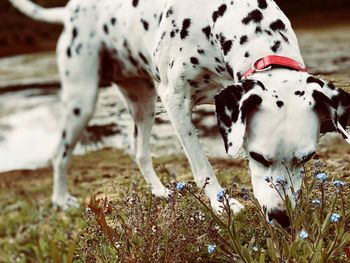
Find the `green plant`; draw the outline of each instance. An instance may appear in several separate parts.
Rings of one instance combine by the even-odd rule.
[[[233,186],[225,192],[219,192],[217,196],[224,208],[221,215],[215,214],[207,203],[202,189],[198,190],[192,182],[175,182],[171,187],[175,194],[167,201],[139,194],[137,189],[121,203],[108,203],[107,199],[99,200],[92,197],[86,217],[88,228],[81,231],[79,243],[75,261],[96,261],[107,262],[112,260],[122,262],[262,262],[343,262],[348,261],[350,240],[349,228],[350,224],[348,185],[338,180],[332,181],[323,170],[318,160],[315,166],[306,168],[301,191],[293,192],[297,204],[293,209],[290,200],[282,195],[291,222],[290,229],[284,229],[275,221],[267,221],[266,210],[262,209],[250,191],[242,188],[241,195],[246,203],[246,210],[235,216],[230,209],[228,195],[237,194],[237,187]],[[276,182],[266,181],[276,188],[278,184],[284,184],[279,178]]]

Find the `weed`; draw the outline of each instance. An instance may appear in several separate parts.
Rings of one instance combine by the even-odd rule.
[[[292,191],[296,202],[295,208],[292,208],[291,201],[281,193],[291,223],[289,228],[283,228],[276,220],[268,222],[266,212],[250,192],[245,189],[241,190],[242,196],[247,200],[245,212],[234,216],[229,206],[228,194],[235,192],[234,187],[216,194],[223,207],[222,215],[218,215],[213,212],[205,199],[203,190],[198,190],[192,182],[177,182],[171,187],[175,193],[168,201],[160,200],[151,196],[142,196],[136,191],[121,203],[108,203],[107,199],[101,200],[91,199],[86,218],[89,227],[81,232],[78,254],[93,261],[117,259],[121,262],[257,262],[344,262],[349,259],[350,232],[349,234],[350,218],[348,197],[344,194],[348,187],[345,182],[338,180],[332,181],[317,160],[314,166],[306,169],[301,190],[297,192]],[[283,179],[278,179],[274,182],[267,178],[268,183],[277,190],[277,185],[284,186]]]

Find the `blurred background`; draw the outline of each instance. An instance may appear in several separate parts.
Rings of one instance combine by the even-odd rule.
[[[24,16],[18,12],[11,6],[9,2],[5,0],[0,0],[0,15],[1,19],[0,30],[0,56],[6,56],[48,50],[54,50],[57,38],[61,30],[60,26],[38,22]],[[350,0],[296,0],[292,1],[280,0],[276,0],[278,4],[291,20],[295,26],[302,27],[316,27],[349,22]],[[36,0],[35,2],[47,7],[64,5],[68,2],[64,0]]]
[[[57,40],[62,26],[37,22],[21,14],[11,6],[7,0],[0,0],[0,146],[0,172],[16,169],[31,169],[47,165],[56,145],[59,131],[59,103],[59,82],[54,53]],[[278,4],[291,20],[298,37],[303,55],[310,72],[326,79],[335,81],[338,86],[347,89],[350,81],[349,71],[350,67],[350,0],[303,0],[287,1],[277,0]],[[87,129],[82,136],[81,142],[74,153],[83,154],[88,151],[107,147],[128,148],[128,136],[130,119],[119,99],[117,88],[107,87],[100,92],[97,110]],[[224,158],[225,154],[218,133],[212,107],[198,107],[194,117],[194,121],[206,149],[210,148],[209,156]],[[156,156],[181,152],[181,148],[162,109],[159,105],[152,141],[153,152]],[[43,6],[63,6],[67,1],[61,0],[41,0],[36,2]]]

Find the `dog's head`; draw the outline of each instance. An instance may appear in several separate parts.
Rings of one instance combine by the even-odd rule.
[[[287,225],[288,218],[284,213],[284,204],[280,196],[283,192],[282,186],[285,181],[285,191],[294,205],[291,187],[296,191],[300,189],[302,181],[303,165],[315,155],[320,131],[338,131],[349,140],[343,130],[346,126],[350,110],[350,94],[308,74],[291,71],[275,70],[268,74],[254,74],[254,80],[245,80],[221,90],[215,97],[216,113],[221,134],[224,140],[226,151],[231,156],[235,156],[242,147],[248,156],[254,195],[262,206],[266,207],[269,217],[277,219],[283,224]],[[267,181],[277,184],[278,192]]]

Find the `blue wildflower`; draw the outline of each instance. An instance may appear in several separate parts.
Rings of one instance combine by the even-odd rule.
[[[338,180],[337,180],[333,182],[333,185],[337,187],[338,188],[340,188],[346,185],[346,183],[342,181]]]
[[[294,196],[294,200],[297,201],[299,199],[301,192],[301,190],[297,190],[293,195]]]
[[[327,178],[327,174],[323,172],[319,172],[321,173],[318,173],[315,175],[318,180],[323,183],[326,179]]]
[[[283,186],[287,183],[286,180],[284,180],[281,176],[277,176],[276,181],[276,185],[282,185]]]
[[[176,189],[180,191],[184,189],[186,185],[186,183],[184,182],[178,182],[176,185]]]
[[[308,233],[304,230],[302,230],[299,234],[299,238],[303,240],[306,240],[304,239],[308,238]]]
[[[316,200],[312,200],[312,204],[316,206],[320,206],[321,205],[321,201],[318,199],[314,199]]]
[[[320,160],[315,160],[314,162],[314,166],[317,168],[321,168],[322,166],[322,164]]]
[[[208,245],[207,249],[209,254],[215,253],[214,252],[216,249],[216,245],[214,244],[215,245],[211,244],[209,245]]]
[[[334,223],[338,222],[341,216],[340,215],[336,213],[332,213],[331,218],[330,216],[330,221]]]
[[[225,192],[226,191],[222,190],[220,191],[216,194],[216,196],[218,201],[221,202],[222,202],[225,194]]]

